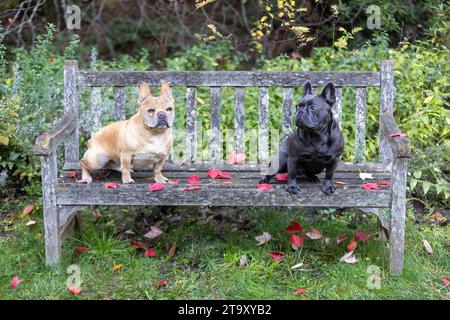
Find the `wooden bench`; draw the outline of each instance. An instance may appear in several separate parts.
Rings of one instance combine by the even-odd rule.
[[[152,205],[169,206],[182,205],[245,206],[283,206],[357,208],[376,214],[381,227],[389,241],[390,255],[389,270],[396,275],[402,272],[403,262],[407,164],[410,153],[409,141],[404,137],[390,137],[389,135],[400,131],[393,117],[394,92],[393,65],[391,61],[382,61],[380,72],[275,72],[256,71],[212,72],[104,72],[79,70],[77,61],[66,61],[64,68],[64,115],[51,131],[38,137],[36,141],[36,154],[41,156],[45,235],[46,264],[54,264],[59,261],[61,253],[61,234],[63,229],[81,209],[91,205]],[[104,189],[104,180],[96,180],[90,185],[76,183],[73,178],[67,178],[67,171],[79,170],[79,89],[91,86],[93,92],[98,92],[102,86],[114,87],[114,120],[125,119],[125,86],[137,86],[143,81],[158,87],[162,78],[172,85],[186,87],[186,109],[177,105],[177,113],[186,112],[186,154],[189,161],[182,163],[167,163],[163,172],[170,179],[182,178],[180,184],[167,186],[165,190],[151,192],[148,186],[151,172],[134,172],[135,185],[124,185],[120,183],[120,175],[113,173],[108,177],[108,181],[116,181],[120,186],[116,189]],[[341,163],[334,178],[348,184],[344,187],[338,187],[337,193],[327,196],[320,191],[320,185],[299,180],[303,191],[298,195],[291,195],[284,190],[284,184],[273,180],[273,190],[261,191],[256,188],[263,169],[267,166],[269,159],[269,87],[283,87],[283,105],[270,107],[282,109],[282,131],[283,137],[291,131],[293,119],[293,88],[303,86],[309,80],[314,87],[322,86],[331,81],[337,87],[337,99],[334,115],[341,125],[342,111],[342,87],[356,87],[356,119],[354,163]],[[245,153],[245,106],[244,91],[246,87],[258,87],[258,128],[257,141],[249,141],[257,150],[257,163],[226,164],[222,146],[221,119],[221,91],[222,87],[232,87],[235,91],[235,106],[233,148],[237,153]],[[368,87],[380,87],[379,146],[379,160],[375,162],[365,162],[366,124],[366,91]],[[196,91],[199,86],[210,87],[211,107],[210,161],[202,161],[197,157],[198,139],[196,127],[197,112]],[[363,181],[359,177],[359,172],[372,173],[375,179],[392,180],[392,186],[379,190],[367,191],[362,188]],[[206,178],[205,172],[213,168],[228,171],[232,176],[233,184],[224,185],[218,181]],[[195,173],[201,178],[200,185],[209,184],[198,190],[189,192],[182,190],[187,186],[186,178]],[[60,171],[57,165],[57,147],[64,144],[64,165]],[[97,97],[90,106],[94,109],[101,103]],[[93,119],[100,127],[102,119]]]

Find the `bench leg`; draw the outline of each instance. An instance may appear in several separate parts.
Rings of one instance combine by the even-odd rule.
[[[394,158],[392,166],[392,193],[391,216],[391,227],[389,239],[389,247],[390,251],[389,264],[390,273],[393,275],[400,275],[403,270],[404,242],[405,230],[406,198],[407,161],[407,158]]]
[[[41,162],[42,185],[43,197],[43,211],[45,239],[45,247],[46,265],[53,265],[59,262],[61,253],[61,245],[58,221],[58,209],[56,203],[57,166],[57,161],[56,154],[54,153],[50,155],[42,157]]]

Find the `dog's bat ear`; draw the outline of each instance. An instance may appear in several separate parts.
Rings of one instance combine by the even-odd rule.
[[[321,94],[321,95],[327,102],[332,107],[336,100],[335,92],[335,88],[334,84],[330,82],[324,88]]]
[[[147,97],[151,96],[151,93],[149,85],[145,82],[143,82],[139,87],[139,102],[141,102],[147,98]]]
[[[174,101],[172,94],[171,88],[168,82],[162,80],[161,85],[161,90],[160,95],[163,95],[167,97],[173,101]]]
[[[303,96],[307,95],[311,95],[313,94],[313,90],[312,86],[310,82],[306,82],[308,83],[305,83],[304,88]]]

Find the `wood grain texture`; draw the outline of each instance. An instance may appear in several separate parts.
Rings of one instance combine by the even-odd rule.
[[[78,63],[76,60],[66,60],[64,63],[64,114],[72,114],[76,116],[78,122],[79,103],[78,90],[77,85]],[[79,129],[80,128],[76,127],[71,134],[67,140],[65,144],[65,154],[64,159],[68,162],[74,162],[78,161],[79,157]]]
[[[265,163],[269,162],[269,87],[259,87],[258,90],[258,159],[259,163]]]
[[[114,120],[117,121],[125,120],[126,119],[125,98],[126,100],[125,91],[125,87],[114,86]]]
[[[89,109],[88,113],[89,127],[91,134],[96,132],[102,128],[103,124],[102,118],[103,112],[102,100],[101,93],[101,87],[93,87],[91,93],[90,100]]]
[[[219,163],[223,162],[222,141],[222,136],[220,124],[221,122],[221,87],[211,87],[211,108],[210,112],[211,116],[210,124],[211,122],[210,133],[210,161],[214,163]]]
[[[343,91],[342,87],[337,87],[335,88],[336,100],[334,107],[333,105],[332,111],[335,118],[338,123],[339,126],[342,130],[342,89]]]
[[[186,138],[186,159],[191,162],[197,162],[197,116],[196,91],[196,87],[187,87],[186,96],[186,129],[187,133]]]
[[[398,126],[395,121],[395,119],[391,112],[386,112],[380,116],[380,123],[381,133],[385,138],[391,153],[392,157],[401,158],[411,158],[411,147],[408,138],[404,137],[390,137],[389,135],[401,132]]]
[[[385,113],[393,113],[394,97],[394,74],[393,61],[387,60],[383,60],[381,64],[380,77],[380,131],[379,154],[379,160],[388,162],[392,160],[392,152],[388,141],[386,136],[381,134],[381,115]]]
[[[355,147],[354,154],[355,162],[361,163],[365,161],[366,129],[366,88],[358,88],[356,95],[356,109],[355,120],[356,124],[355,137]]]
[[[219,86],[223,87],[230,86],[289,86],[293,87],[298,86],[302,86],[309,80],[313,86],[319,85],[324,86],[329,82],[333,82],[335,86],[352,86],[359,87],[380,86],[380,73],[368,71],[336,72],[301,72],[279,71],[153,71],[145,72],[123,71],[82,71],[78,73],[78,85],[83,86],[136,86],[145,81],[151,86],[159,86],[162,78],[175,86],[187,86],[191,87],[202,86]]]
[[[242,87],[235,87],[235,107],[234,124],[234,128],[235,152],[239,154],[245,154],[245,89]]]
[[[34,153],[37,155],[48,156],[56,151],[57,147],[63,143],[74,131],[77,127],[77,120],[75,115],[70,113],[66,113],[55,125],[53,129],[50,132],[42,134],[38,136],[35,142],[35,146]]]
[[[284,87],[283,90],[283,94],[282,117],[282,137],[283,141],[292,131],[293,115],[293,88],[291,87]]]

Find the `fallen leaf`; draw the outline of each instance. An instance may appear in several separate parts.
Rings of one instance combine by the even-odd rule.
[[[381,189],[378,184],[374,183],[364,183],[362,186],[362,188],[369,191],[372,190],[381,190]]]
[[[69,292],[70,292],[74,295],[80,295],[81,291],[82,290],[73,286],[69,286],[71,287],[68,287]]]
[[[8,22],[10,25],[13,24],[14,20],[12,17],[8,17]]]
[[[232,181],[224,181],[220,184],[225,185],[232,185],[235,183]]]
[[[183,189],[185,191],[192,191],[197,190],[203,188],[200,186],[190,186]]]
[[[180,180],[181,179],[176,179],[178,180],[169,180],[166,182],[170,185],[175,185],[179,184]]]
[[[302,297],[298,300],[310,300],[306,297]]]
[[[374,179],[372,174],[371,173],[367,173],[361,172],[360,174],[359,172],[359,176],[362,180],[369,179]]]
[[[298,263],[291,267],[292,270],[300,268],[302,265],[303,267],[303,263]]]
[[[362,231],[359,231],[355,232],[354,236],[356,240],[365,242],[366,241],[369,239],[367,235],[363,232]]]
[[[161,287],[165,287],[171,282],[167,280],[160,280],[155,284],[155,288],[158,289],[163,288]]]
[[[86,246],[77,246],[75,249],[75,251],[77,255],[81,255],[82,253],[90,250],[90,248]]]
[[[381,185],[385,186],[391,186],[392,184],[392,182],[391,181],[387,181],[382,179],[383,180],[379,180],[377,183],[380,187]]]
[[[340,259],[340,262],[344,262],[350,264],[354,264],[358,262],[358,261],[354,255],[354,252],[352,251],[348,252]]]
[[[348,238],[348,235],[340,235],[342,236],[338,236],[336,239],[336,243],[339,244]]]
[[[356,249],[357,245],[357,242],[355,238],[353,238],[347,246],[347,250],[348,252],[352,252]]]
[[[343,185],[348,185],[348,183],[340,181],[334,181],[334,183],[332,183],[336,186]]]
[[[221,170],[217,169],[213,169],[209,171],[208,171],[206,175],[208,177],[212,179],[229,179],[231,178],[231,174],[228,172],[222,172]]]
[[[312,240],[320,239],[321,237],[321,233],[317,230],[315,228],[311,228],[311,230],[310,231],[306,233],[306,236]]]
[[[163,232],[159,227],[155,226],[151,226],[150,229],[144,236],[145,237],[149,239],[153,239],[161,235]]]
[[[98,298],[100,299],[96,299],[99,300],[114,300],[111,298]]]
[[[303,294],[306,290],[305,288],[300,288],[298,289],[294,292],[292,293],[298,295],[300,294]]]
[[[257,189],[262,190],[271,190],[272,188],[273,187],[269,184],[258,184],[257,187]]]
[[[406,137],[406,134],[402,132],[395,132],[397,133],[392,133],[387,136],[391,137]]]
[[[92,214],[96,219],[97,217],[97,219],[101,217],[101,213],[98,209],[94,209],[92,212]]]
[[[104,188],[107,189],[116,189],[118,188],[118,184],[114,182],[108,182],[104,183]]]
[[[303,228],[301,224],[294,220],[293,219],[290,223],[290,225],[284,229],[285,232],[289,234],[294,234],[302,231]]]
[[[247,266],[248,262],[248,257],[245,255],[244,255],[240,257],[240,261],[239,263],[241,267],[243,267]]]
[[[194,175],[190,177],[187,180],[189,184],[197,184],[201,181],[200,180],[198,175]]]
[[[260,235],[255,237],[255,239],[258,243],[257,245],[259,246],[264,244],[271,240],[271,234],[267,233],[269,232],[264,232]]]
[[[26,217],[26,216],[30,215],[34,208],[34,205],[28,205],[23,209],[22,213],[22,217]]]
[[[148,245],[144,242],[140,242],[133,240],[131,240],[130,245],[132,247],[136,249],[141,248],[146,248],[147,246]]]
[[[289,241],[291,245],[291,246],[294,250],[298,250],[298,248],[303,246],[304,244],[305,238],[304,236],[300,237],[295,234],[293,234],[289,237]]]
[[[148,248],[144,253],[144,256],[147,257],[153,257],[157,256],[157,255],[156,251],[152,248]]]
[[[427,240],[423,239],[422,241],[426,251],[428,252],[426,253],[433,254],[433,250],[430,244]]]
[[[77,172],[75,171],[71,171],[73,172],[68,172],[66,176],[68,177],[66,178],[76,178]]]
[[[288,181],[288,173],[280,173],[276,175],[276,180],[281,181],[279,182],[284,182]]]
[[[33,220],[29,220],[26,224],[26,226],[31,226],[36,224],[37,222]]]
[[[440,225],[444,226],[446,224],[447,220],[447,218],[438,210],[440,209],[436,209],[433,215],[432,221],[433,220],[439,224]]]
[[[173,243],[168,252],[168,260],[171,260],[175,254],[177,246],[176,242],[173,242]]]
[[[119,264],[115,265],[112,269],[112,271],[116,271],[122,268],[123,266],[123,264]]]
[[[446,286],[450,285],[450,280],[446,277],[445,276],[442,280],[443,285]]]
[[[274,261],[283,261],[285,257],[285,254],[281,252],[277,252],[271,251],[270,253],[269,251],[269,254],[272,258]]]
[[[17,287],[22,281],[19,277],[15,276],[17,277],[13,277],[10,282],[10,285],[12,289],[16,289]]]
[[[237,164],[245,161],[245,154],[240,153],[236,153],[234,152],[230,154],[228,161],[229,164]]]
[[[160,183],[151,183],[148,185],[150,189],[152,192],[160,190],[164,190],[165,189],[165,185]]]

